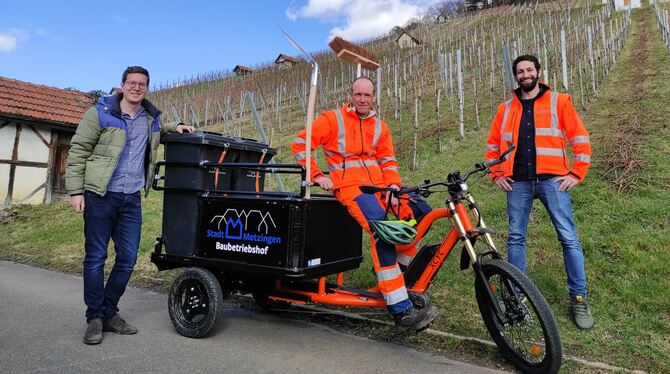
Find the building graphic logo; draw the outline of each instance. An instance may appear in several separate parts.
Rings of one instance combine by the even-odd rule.
[[[217,239],[215,246],[217,250],[237,252],[266,255],[270,249],[270,245],[281,244],[284,238],[278,236],[272,235],[277,228],[277,225],[269,212],[264,212],[256,209],[250,210],[229,208],[222,214],[214,215],[209,223],[217,229],[208,229],[206,234],[208,238],[213,238]]]
[[[236,226],[244,220],[244,231],[250,230],[249,226],[257,232],[260,233],[262,229],[264,234],[267,234],[271,224],[272,228],[276,228],[276,225],[272,217],[269,212],[262,212],[259,210],[241,210],[228,208],[223,214],[214,216],[210,222],[211,224],[218,220],[217,229],[221,230],[222,222],[225,222],[226,229],[229,226]],[[258,219],[258,225],[254,229],[253,224]]]
[[[225,232],[225,237],[232,239],[241,239],[243,234],[243,230],[241,221],[239,217],[235,220],[231,218],[226,219]],[[218,216],[214,217],[217,218]],[[219,225],[220,227],[220,222]]]

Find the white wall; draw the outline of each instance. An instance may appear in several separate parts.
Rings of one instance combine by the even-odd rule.
[[[22,203],[35,204],[43,203],[46,191],[44,188],[28,199],[24,200],[31,193],[46,181],[47,173],[47,167],[16,166],[15,170],[12,197],[12,204]],[[18,161],[37,162],[47,164],[49,160],[50,149],[30,127],[22,124],[17,153]],[[17,128],[15,123],[0,129],[0,160],[10,161],[12,157]],[[10,164],[0,164],[0,204],[5,202],[8,192],[10,168]],[[51,141],[51,131],[47,129],[37,129],[38,133],[48,142]]]
[[[0,160],[11,160],[12,156],[13,147],[15,139],[16,128],[14,124],[10,124],[1,129],[0,130]]]
[[[11,161],[16,131],[16,128],[14,124],[10,124],[0,129],[0,160]],[[0,164],[0,206],[4,203],[7,196],[9,179],[10,165],[8,164]]]
[[[47,163],[49,156],[49,148],[32,130],[32,129],[24,125],[21,132],[20,137],[18,151],[18,161],[27,161]],[[49,130],[45,130],[37,129],[40,135],[48,142],[51,140],[51,135]]]
[[[12,198],[12,204],[40,204],[44,202],[45,189],[43,188],[27,200],[24,200],[27,196],[46,181],[46,176],[47,168],[29,167],[16,166]]]
[[[7,195],[8,189],[9,174],[10,170],[10,165],[6,164],[0,164],[0,206],[4,203]]]

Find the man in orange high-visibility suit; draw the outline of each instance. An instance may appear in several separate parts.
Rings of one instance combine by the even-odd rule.
[[[522,55],[513,62],[513,72],[519,85],[512,98],[499,106],[486,143],[486,160],[498,159],[501,153],[509,148],[508,141],[516,145],[506,161],[492,168],[491,178],[498,187],[507,193],[507,206],[509,223],[508,248],[508,260],[522,271],[526,271],[526,249],[525,238],[533,200],[537,198],[542,202],[549,214],[562,247],[572,312],[578,328],[589,329],[595,324],[586,300],[587,293],[583,251],[574,224],[569,191],[584,178],[590,165],[591,147],[589,135],[574,107],[569,95],[553,92],[547,85],[537,82],[541,75],[540,64],[534,55]],[[566,140],[570,143],[574,154],[574,165],[570,168],[566,150]]]
[[[400,189],[401,181],[390,132],[386,124],[379,119],[373,105],[375,98],[374,84],[369,78],[360,77],[353,82],[350,93],[350,101],[339,109],[322,113],[313,123],[311,143],[314,149],[322,145],[330,172],[326,177],[311,158],[311,180],[324,189],[333,191],[335,197],[347,208],[349,212],[371,236],[372,258],[379,289],[383,296],[388,310],[393,316],[398,330],[404,332],[412,330],[420,331],[426,328],[439,313],[435,307],[415,309],[408,297],[400,264],[408,265],[414,253],[397,253],[395,246],[379,239],[371,230],[368,221],[386,220],[387,204],[391,204],[392,211],[401,219],[415,218],[419,220],[431,210],[425,200],[415,195],[409,196],[409,200],[398,200],[387,195],[383,196],[361,193],[359,186],[370,185]],[[306,130],[302,130],[293,141],[291,149],[298,162],[304,165],[306,161]]]

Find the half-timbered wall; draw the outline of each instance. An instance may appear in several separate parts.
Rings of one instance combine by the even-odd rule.
[[[53,140],[57,140],[57,136],[52,136],[52,131],[47,128],[43,128],[30,124],[18,122],[5,122],[0,129],[0,202],[5,205],[20,204],[40,204],[51,200],[52,161],[54,153],[55,145],[52,147]]]

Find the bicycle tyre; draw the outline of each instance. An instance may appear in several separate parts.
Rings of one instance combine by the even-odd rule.
[[[482,270],[487,280],[486,284],[477,276],[475,282],[476,298],[483,319],[487,329],[500,350],[518,369],[525,373],[557,373],[562,363],[562,347],[559,333],[556,322],[545,299],[530,279],[513,265],[503,260],[494,259],[482,264]],[[491,289],[500,308],[507,317],[515,316],[516,320],[507,325],[502,325],[499,321],[495,308],[491,304],[491,300],[487,294],[487,286]],[[505,286],[507,279],[519,295],[526,296],[524,302]],[[516,335],[520,333],[534,335],[528,340],[525,336],[519,341]],[[539,327],[532,324],[538,323]],[[513,311],[508,314],[507,310]]]
[[[168,299],[168,308],[171,321],[177,332],[185,337],[200,338],[208,334],[218,322],[223,306],[223,294],[219,281],[208,269],[194,267],[185,269],[173,282]]]

